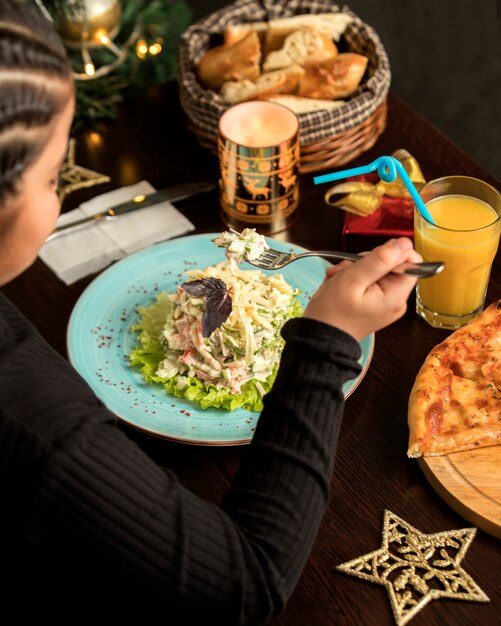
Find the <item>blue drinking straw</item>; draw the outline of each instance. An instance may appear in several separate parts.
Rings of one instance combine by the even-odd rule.
[[[381,156],[368,165],[313,177],[314,184],[319,184],[354,176],[371,173],[377,170],[379,177],[385,182],[394,182],[398,173],[410,194],[419,211],[427,220],[433,224],[435,223],[424,203],[409,177],[404,167],[399,160],[391,156]]]

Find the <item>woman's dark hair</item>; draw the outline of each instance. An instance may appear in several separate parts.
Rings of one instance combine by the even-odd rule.
[[[47,138],[50,122],[64,107],[68,99],[69,87],[72,83],[72,74],[63,45],[51,22],[37,9],[19,0],[0,0],[0,206],[6,197],[17,192],[17,183],[25,170],[41,151]]]

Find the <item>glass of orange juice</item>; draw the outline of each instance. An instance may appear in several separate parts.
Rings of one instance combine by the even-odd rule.
[[[435,223],[431,223],[414,207],[414,239],[415,247],[425,261],[445,261],[445,268],[441,273],[429,278],[419,280],[416,291],[416,312],[435,328],[456,329],[466,324],[483,310],[491,268],[499,243],[501,228],[501,193],[488,184],[475,178],[463,176],[448,176],[428,182],[420,191],[420,195]]]

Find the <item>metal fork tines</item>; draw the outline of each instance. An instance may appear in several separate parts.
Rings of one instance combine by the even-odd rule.
[[[260,257],[248,262],[264,269],[279,269],[290,263],[298,256],[291,253],[283,252],[269,248],[262,252],[259,256]]]
[[[277,270],[282,268],[294,261],[305,257],[316,256],[346,260],[356,261],[361,259],[363,255],[345,252],[321,251],[310,251],[298,254],[289,253],[270,248],[267,248],[259,257],[248,262],[251,264],[262,269],[273,270]],[[422,278],[432,276],[440,272],[444,267],[444,262],[424,262],[422,263],[403,263],[392,270],[392,273],[402,273],[414,275]]]

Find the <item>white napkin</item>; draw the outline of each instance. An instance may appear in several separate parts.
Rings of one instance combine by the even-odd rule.
[[[109,221],[104,220],[89,227],[51,240],[45,243],[39,254],[40,258],[68,285],[89,274],[97,272],[117,260],[155,243],[193,231],[195,226],[169,202],[165,201],[158,204],[138,210]],[[82,204],[76,209],[60,216],[56,225],[63,225],[95,214],[140,195],[151,193],[156,190],[145,180],[134,185],[114,190],[96,197]]]

